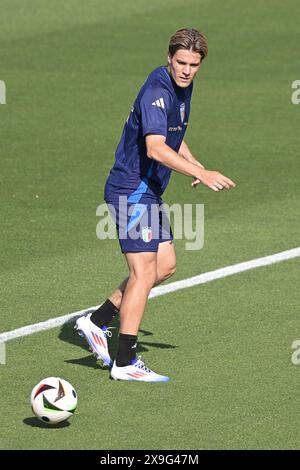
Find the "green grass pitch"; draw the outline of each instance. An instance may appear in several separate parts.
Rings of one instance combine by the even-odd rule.
[[[192,189],[188,178],[174,174],[164,198],[169,203],[203,203],[205,207],[205,242],[202,251],[185,251],[185,240],[176,240],[178,267],[172,281],[299,246],[300,221],[299,186],[300,106],[291,104],[292,82],[299,79],[299,1],[193,0],[139,1],[67,0],[2,0],[0,17],[1,79],[6,85],[6,104],[0,106],[0,185],[1,245],[0,249],[1,333],[101,303],[127,273],[117,241],[96,239],[96,207],[103,202],[103,186],[114,157],[114,151],[135,95],[150,71],[165,62],[169,36],[178,28],[191,25],[204,31],[209,41],[209,54],[195,82],[190,123],[186,139],[195,155],[210,169],[218,169],[238,183],[235,190],[216,194],[205,188]],[[293,341],[300,338],[299,259],[295,259],[149,300],[139,336],[139,349],[147,365],[173,379],[167,384],[132,384],[111,381],[107,370],[98,365],[70,324],[6,343],[6,365],[0,364],[1,424],[0,449],[209,449],[300,448],[299,411],[299,367],[291,363]],[[43,376],[58,375],[70,381],[79,393],[78,411],[66,426],[53,429],[38,425],[31,413],[29,397],[32,388]]]

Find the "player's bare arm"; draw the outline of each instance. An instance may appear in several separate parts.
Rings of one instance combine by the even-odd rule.
[[[204,169],[204,165],[203,165],[194,157],[187,144],[185,141],[182,141],[182,143],[180,147],[178,152],[180,156],[181,156],[186,160],[199,166]]]
[[[235,183],[229,178],[216,171],[212,171],[202,168],[202,165],[196,164],[183,158],[166,144],[166,140],[164,136],[150,134],[146,136],[146,145],[148,157],[153,159],[173,170],[187,176],[192,176],[211,189],[216,192],[225,188],[228,189],[235,187]]]
[[[193,155],[185,141],[184,142],[183,140],[178,153],[186,160],[199,166],[202,168],[204,168],[204,167]],[[194,181],[191,184],[191,186],[195,187],[202,182],[198,179],[194,177]]]

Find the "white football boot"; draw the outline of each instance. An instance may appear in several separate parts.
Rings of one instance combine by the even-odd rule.
[[[98,359],[101,359],[105,365],[111,367],[113,362],[111,359],[108,349],[107,338],[112,336],[112,333],[109,328],[101,328],[94,324],[90,319],[91,313],[86,316],[82,316],[77,319],[76,323],[74,328],[78,331],[79,335],[84,337],[88,343],[92,351]]]
[[[140,355],[131,365],[120,367],[116,366],[116,361],[114,361],[111,371],[111,377],[115,380],[135,381],[144,382],[166,382],[170,380],[170,378],[166,376],[160,375],[145,366],[141,359]]]

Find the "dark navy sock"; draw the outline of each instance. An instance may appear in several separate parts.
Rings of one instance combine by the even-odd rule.
[[[136,359],[136,350],[137,336],[132,335],[122,334],[120,332],[119,337],[119,343],[117,355],[116,360],[116,366],[121,367],[129,365]]]
[[[108,298],[98,309],[93,312],[90,318],[92,322],[96,325],[101,328],[108,325],[112,320],[119,312],[119,310]]]

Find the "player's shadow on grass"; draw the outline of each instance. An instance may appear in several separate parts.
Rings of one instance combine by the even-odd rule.
[[[70,426],[70,423],[67,421],[62,422],[55,425],[49,425],[45,423],[34,417],[28,417],[23,420],[23,423],[27,425],[28,426],[42,428],[53,429],[64,428]]]
[[[107,367],[101,365],[91,353],[88,345],[84,338],[78,335],[77,331],[74,329],[75,321],[71,321],[63,325],[59,334],[59,339],[79,347],[89,352],[90,355],[79,358],[66,360],[67,363],[76,364],[96,369],[101,368],[107,369]],[[149,351],[150,348],[167,349],[174,349],[178,347],[167,343],[162,343],[143,341],[143,338],[149,336],[153,336],[153,332],[141,329],[139,331],[139,338],[137,348],[137,352],[138,354]],[[119,318],[115,318],[110,325],[113,329],[111,330],[113,334],[111,338],[109,338],[109,349],[111,357],[115,358],[116,356],[118,344]]]

